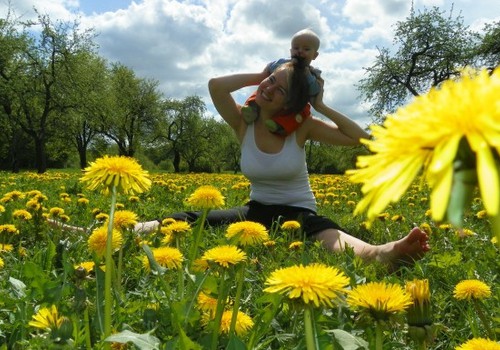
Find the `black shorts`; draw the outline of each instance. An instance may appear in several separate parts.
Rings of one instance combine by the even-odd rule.
[[[217,226],[242,221],[252,221],[261,223],[269,229],[276,223],[281,224],[286,221],[297,221],[300,223],[304,233],[309,236],[327,229],[340,229],[342,228],[328,217],[320,215],[309,209],[298,207],[282,205],[267,205],[254,201],[250,201],[244,206],[229,209],[215,210],[211,210],[207,216],[207,223],[212,226]],[[200,217],[201,212],[196,211],[188,212],[175,213],[167,217],[190,222],[194,222]]]

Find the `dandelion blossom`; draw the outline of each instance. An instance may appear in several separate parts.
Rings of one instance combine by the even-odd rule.
[[[190,195],[186,201],[188,205],[201,209],[211,209],[221,207],[224,205],[225,201],[224,197],[218,189],[212,186],[208,185],[206,186],[202,186],[197,189]]]
[[[238,310],[235,328],[236,335],[240,337],[246,335],[248,332],[254,325],[252,318],[245,313]],[[220,332],[224,334],[228,334],[229,333],[233,312],[232,310],[225,310],[222,315],[220,328]]]
[[[32,321],[29,322],[29,325],[36,328],[47,330],[53,330],[58,329],[61,325],[65,317],[60,316],[57,309],[55,305],[53,305],[49,308],[41,308],[36,314],[32,316]]]
[[[28,220],[32,219],[32,215],[27,210],[21,209],[17,209],[19,210],[15,210],[12,215],[13,217],[14,218],[28,221]]]
[[[289,231],[293,232],[299,230],[301,227],[300,223],[298,221],[292,220],[288,220],[290,221],[286,221],[281,225],[281,229],[284,231]]]
[[[175,221],[174,219],[174,221],[170,223],[165,226],[162,226],[160,230],[166,236],[181,236],[190,233],[192,230],[191,226],[188,222],[184,221]]]
[[[221,245],[223,246],[218,246],[206,251],[201,258],[209,263],[212,262],[217,264],[222,267],[227,268],[231,265],[235,265],[246,260],[246,254],[241,250],[237,247],[232,245]]]
[[[487,298],[491,296],[491,290],[489,286],[485,283],[481,281],[477,280],[463,280],[455,286],[453,294],[455,298],[459,300],[482,299]]]
[[[474,338],[455,348],[455,350],[500,350],[500,343],[496,342],[492,340],[481,338]]]
[[[411,103],[388,116],[383,126],[377,125],[372,126],[373,140],[364,140],[373,154],[358,157],[357,168],[348,172],[351,182],[361,183],[364,197],[357,205],[355,214],[367,210],[368,219],[372,220],[392,202],[398,201],[423,169],[424,177],[432,188],[430,203],[433,219],[439,221],[445,217],[448,207],[453,182],[459,180],[456,170],[460,167],[470,172],[462,174],[474,183],[476,178],[485,208],[490,216],[495,216],[499,213],[500,195],[500,179],[498,167],[495,163],[495,153],[500,155],[500,106],[497,99],[500,94],[500,69],[496,69],[491,76],[485,69],[477,72],[466,71],[458,81],[445,81],[440,88],[431,89],[428,94],[419,96]],[[471,157],[462,157],[467,152]]]
[[[116,229],[120,230],[133,229],[138,222],[138,216],[134,212],[126,210],[118,210],[114,212],[113,221],[113,227]]]
[[[80,181],[88,183],[88,188],[91,190],[101,189],[103,193],[108,193],[115,186],[119,193],[129,194],[133,194],[145,192],[150,188],[151,184],[147,171],[144,171],[134,158],[119,156],[104,156],[91,163],[89,167],[85,168],[85,173]]]
[[[2,224],[4,225],[0,225],[0,235],[1,233],[14,234],[19,234],[19,230],[17,229],[15,225],[9,224]]]
[[[392,315],[406,310],[412,303],[412,297],[404,291],[402,287],[396,284],[388,284],[381,282],[371,282],[356,286],[355,288],[348,292],[347,303],[352,307],[366,312],[376,320],[386,320]]]
[[[182,254],[177,248],[169,247],[161,247],[152,249],[152,253],[155,260],[160,266],[165,267],[171,269],[176,269],[180,268],[183,260],[184,259]],[[147,257],[143,257],[143,265],[149,272],[150,268],[149,260]]]
[[[228,226],[226,233],[226,237],[229,239],[237,237],[237,242],[243,246],[249,246],[256,245],[263,242],[267,241],[269,238],[268,232],[265,226],[259,223],[250,221],[243,221],[234,223]]]
[[[97,254],[97,256],[101,257],[105,255],[108,230],[106,226],[102,226],[94,230],[88,239],[88,243],[89,249]],[[117,250],[121,247],[123,240],[122,234],[118,230],[114,229],[112,231],[112,250]]]
[[[349,278],[336,268],[318,263],[314,263],[306,266],[298,265],[279,269],[274,271],[266,281],[264,285],[269,286],[263,290],[269,293],[278,293],[283,295],[292,300],[301,300],[306,304],[313,303],[316,307],[323,306],[332,306],[332,300],[336,299],[349,283]]]

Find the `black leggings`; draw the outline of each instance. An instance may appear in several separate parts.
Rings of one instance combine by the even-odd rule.
[[[293,220],[298,221],[306,235],[312,235],[326,229],[340,229],[342,228],[330,219],[324,216],[318,215],[313,211],[305,208],[282,205],[268,205],[262,204],[256,201],[249,201],[246,205],[229,209],[215,210],[210,210],[205,221],[211,226],[220,226],[242,221],[251,221],[260,223],[270,229],[275,222],[281,223]],[[201,211],[187,211],[173,214],[167,217],[193,223],[201,217]]]

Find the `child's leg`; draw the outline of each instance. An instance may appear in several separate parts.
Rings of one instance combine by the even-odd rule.
[[[301,112],[295,115],[287,114],[278,115],[269,120],[266,121],[266,125],[269,129],[272,132],[279,135],[284,136],[290,135],[293,132],[301,125],[304,120],[310,116],[310,104],[307,104]]]
[[[250,95],[241,109],[243,119],[244,119],[247,124],[250,124],[254,122],[258,117],[258,105],[255,103],[255,99],[257,91],[256,91]]]

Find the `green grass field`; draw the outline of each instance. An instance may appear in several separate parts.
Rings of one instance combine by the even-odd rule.
[[[90,232],[71,232],[47,225],[47,216],[55,216],[71,225],[98,228],[110,210],[110,197],[86,189],[80,181],[81,172],[49,172],[42,175],[27,172],[19,174],[0,173],[0,349],[103,349],[109,346],[116,349],[309,349],[313,346],[323,349],[396,349],[453,349],[473,338],[497,339],[500,335],[500,294],[498,286],[500,263],[498,248],[492,242],[491,231],[480,198],[475,198],[469,211],[465,213],[465,229],[460,232],[446,224],[433,223],[429,216],[428,191],[416,185],[377,219],[368,231],[362,216],[353,217],[353,211],[361,196],[359,189],[342,176],[311,175],[311,183],[317,197],[319,212],[332,218],[353,235],[375,244],[402,237],[415,223],[430,234],[431,250],[422,260],[394,271],[376,263],[366,264],[349,251],[333,255],[315,242],[304,241],[300,232],[286,231],[278,225],[268,232],[272,243],[240,248],[246,255],[245,262],[225,269],[188,258],[193,250],[193,236],[200,231],[201,239],[196,251],[196,259],[212,248],[232,243],[225,237],[226,227],[191,226],[191,232],[167,242],[164,231],[139,234],[125,228],[120,231],[122,242],[113,254],[111,322],[113,337],[104,342],[105,282],[104,259],[88,248]],[[404,310],[377,323],[369,313],[349,307],[343,294],[336,297],[333,306],[305,307],[300,298],[292,301],[280,294],[263,292],[267,278],[277,269],[299,265],[309,266],[315,262],[336,268],[349,278],[348,290],[369,282],[382,282],[404,286],[408,281],[425,279],[429,282],[432,331],[426,343],[414,342]],[[153,185],[149,191],[136,196],[118,195],[115,209],[133,212],[139,221],[163,218],[169,213],[187,209],[186,200],[199,186],[212,185],[225,197],[225,208],[243,204],[248,200],[249,184],[242,175],[186,174],[151,174]],[[215,324],[213,314],[202,307],[201,295],[222,305],[225,311],[234,310],[234,305],[249,318],[238,320],[235,332],[228,331],[225,315],[220,326]],[[491,294],[481,298],[461,299],[454,296],[454,288],[463,280],[479,280],[491,289]],[[156,262],[148,259],[148,253],[162,246],[176,247],[184,257],[179,267],[163,265],[157,255]],[[305,308],[311,312],[315,344],[308,343],[306,327]],[[57,308],[39,319],[43,325],[33,323],[42,308]],[[383,345],[377,343],[377,324],[382,330]]]

